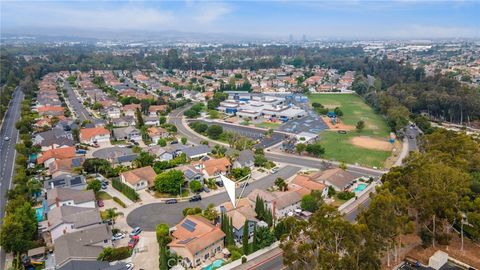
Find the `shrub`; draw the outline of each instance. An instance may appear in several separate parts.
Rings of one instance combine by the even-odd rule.
[[[115,248],[107,247],[99,254],[98,258],[99,260],[111,262],[125,259],[131,256],[130,250],[131,249],[127,247],[123,247]]]
[[[355,193],[353,192],[343,191],[345,192],[339,192],[337,195],[338,198],[342,200],[349,200],[354,197],[355,197]]]
[[[126,206],[124,202],[122,201],[117,197],[113,197],[113,200],[117,203],[124,208],[126,208]]]
[[[128,198],[133,201],[135,201],[139,200],[139,196],[137,192],[134,189],[123,183],[119,180],[117,179],[113,179],[112,182],[112,186],[123,194]]]

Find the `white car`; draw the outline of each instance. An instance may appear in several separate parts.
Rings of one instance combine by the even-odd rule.
[[[123,233],[116,233],[116,234],[112,236],[112,241],[114,241],[122,239],[126,237],[127,236]]]
[[[5,141],[9,141],[11,139],[7,136],[5,137],[4,138]]]
[[[134,268],[134,264],[132,263],[127,263],[126,265],[126,269],[129,270],[135,269]]]

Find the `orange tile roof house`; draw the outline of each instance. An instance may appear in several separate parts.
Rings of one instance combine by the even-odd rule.
[[[149,127],[147,131],[149,136],[155,144],[161,138],[165,138],[169,136],[169,132],[165,129],[160,127]]]
[[[216,226],[210,223],[210,221],[200,216],[188,215],[178,224],[172,228],[172,242],[168,244],[171,251],[182,257],[184,266],[191,267],[197,267],[212,258],[224,248],[224,244],[223,242],[225,235],[218,225]]]
[[[45,115],[56,116],[63,115],[64,113],[64,108],[60,106],[42,106],[37,108],[39,115]]]
[[[147,166],[145,167],[139,168],[125,172],[121,173],[120,176],[121,181],[136,190],[144,189],[148,187],[153,187],[155,178],[157,175],[151,166]]]
[[[85,143],[89,143],[89,144],[97,142],[108,142],[110,139],[110,131],[102,127],[96,127],[92,128],[82,128],[80,131],[80,142]]]
[[[205,178],[209,178],[218,177],[219,175],[223,175],[227,174],[230,170],[232,165],[229,160],[225,157],[218,159],[210,159],[206,161],[204,161],[200,163],[203,169],[204,175],[205,173]]]
[[[313,177],[309,175],[297,175],[291,182],[292,184],[300,187],[304,189],[307,194],[311,193],[311,191],[321,191],[324,198],[328,195],[328,188],[326,184],[314,181]]]
[[[123,106],[123,113],[127,116],[135,116],[135,113],[137,109],[141,110],[141,105],[139,104],[128,104]]]
[[[167,110],[167,105],[153,105],[149,107],[149,115],[152,116],[157,116],[159,112],[163,112]]]
[[[67,147],[52,149],[42,152],[41,156],[37,158],[37,164],[42,164],[46,167],[47,167],[56,160],[60,160],[74,157],[76,154],[76,150],[74,146],[70,146],[72,147]]]

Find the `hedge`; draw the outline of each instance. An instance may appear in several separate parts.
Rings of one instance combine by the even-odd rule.
[[[126,206],[124,202],[122,201],[117,197],[112,197],[114,198],[112,199],[124,208],[126,208]]]
[[[120,180],[116,179],[112,179],[112,186],[123,194],[128,198],[133,201],[135,201],[139,200],[139,195],[134,189],[123,183]]]

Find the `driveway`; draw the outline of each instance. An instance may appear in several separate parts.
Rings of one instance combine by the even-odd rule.
[[[188,207],[198,207],[205,208],[210,204],[217,206],[225,202],[229,201],[228,195],[224,192],[207,197],[200,201],[196,202],[180,202],[176,204],[153,203],[141,206],[131,211],[127,218],[127,222],[130,227],[141,227],[146,231],[154,231],[157,224],[162,223],[166,223],[170,226],[177,224],[183,217],[182,210]],[[254,188],[265,189],[272,186],[277,178],[280,177],[284,179],[288,179],[297,173],[300,169],[299,167],[291,166],[286,166],[278,171],[277,173],[266,176],[250,184],[244,191],[244,196],[247,196]],[[242,188],[237,188],[236,194],[240,194]]]

